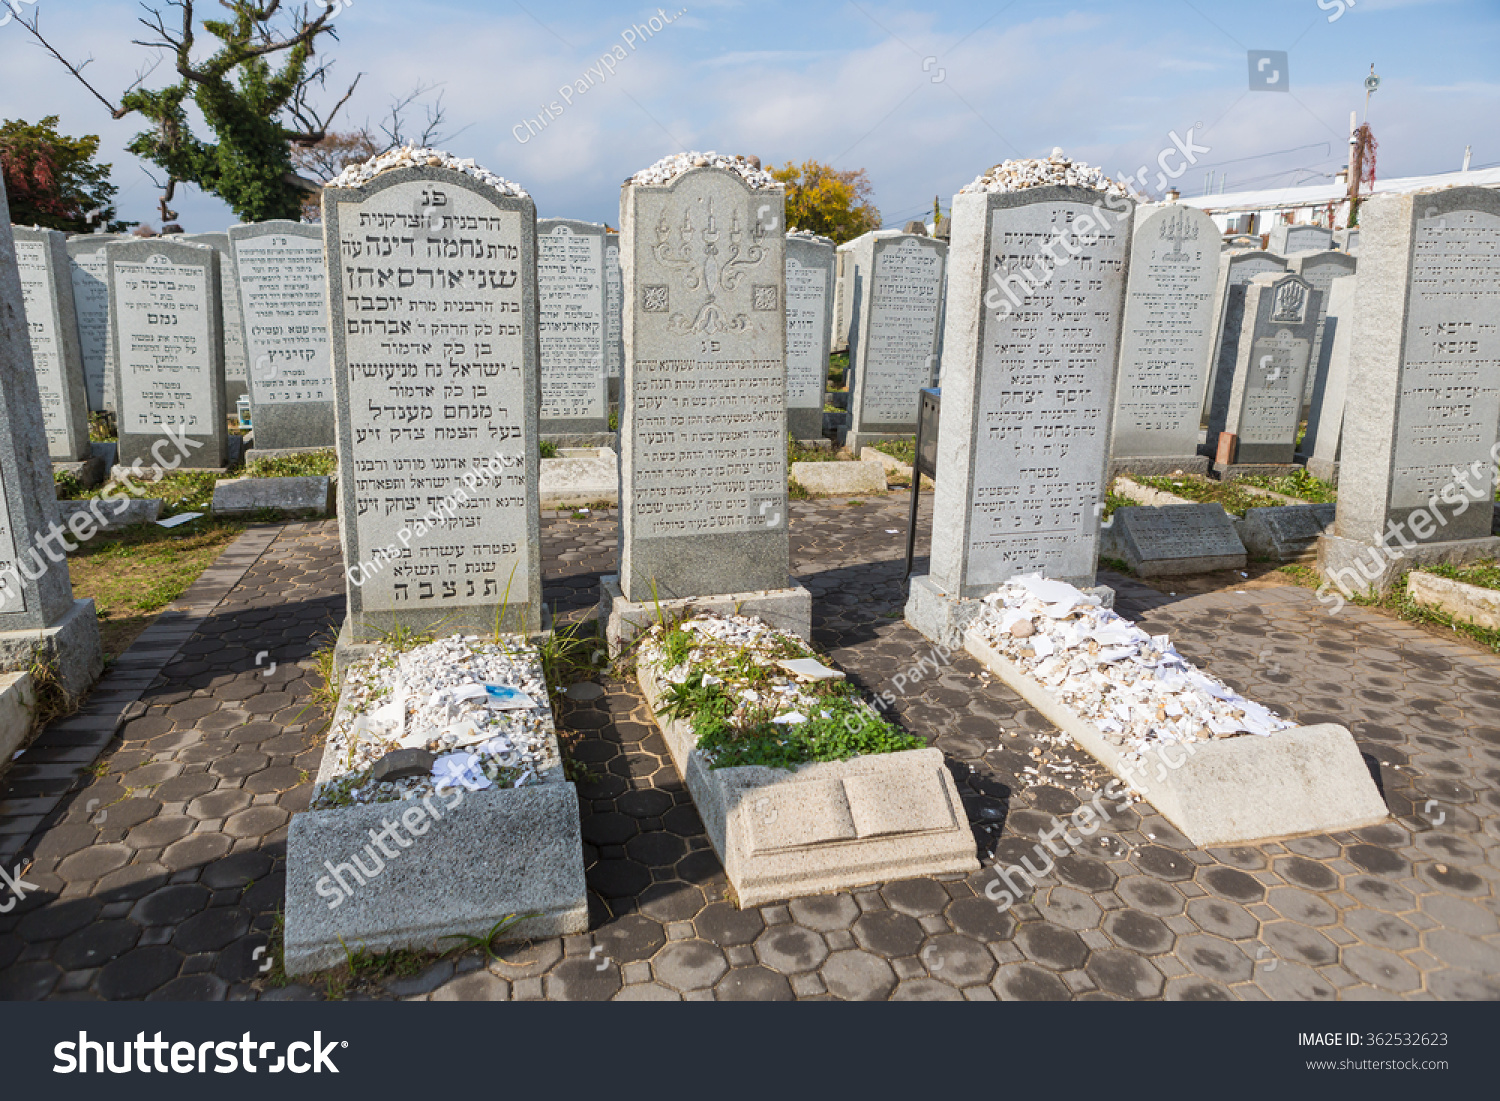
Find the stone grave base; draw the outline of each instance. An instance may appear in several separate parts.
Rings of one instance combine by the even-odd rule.
[[[109,479],[123,481],[126,476],[136,482],[152,482],[179,473],[211,473],[217,476],[228,475],[231,471],[232,467],[190,467],[185,464],[174,468],[157,467],[142,464],[139,475],[129,465],[117,464],[109,472]]]
[[[813,439],[802,439],[796,440],[797,446],[804,450],[832,450],[833,444],[831,440],[820,437]]]
[[[1331,462],[1310,456],[1305,461],[1306,468],[1310,474],[1319,479],[1332,485],[1337,486],[1340,462],[1336,461]]]
[[[101,481],[116,464],[118,453],[118,444],[114,441],[92,441],[90,445],[92,458],[102,463]]]
[[[789,477],[813,496],[831,496],[846,497],[864,495],[883,494],[887,493],[886,468],[878,462],[860,461],[830,461],[826,462],[794,462],[790,464]]]
[[[1160,456],[1110,458],[1108,476],[1110,480],[1125,474],[1137,474],[1143,476],[1169,476],[1180,474],[1207,476],[1210,464],[1209,458],[1204,455]]]
[[[915,436],[916,426],[914,422],[911,430],[904,433],[895,433],[861,432],[857,431],[851,426],[848,431],[844,444],[853,454],[859,455],[865,447],[869,447],[876,444],[909,440]]]
[[[888,478],[904,481],[909,485],[914,473],[913,467],[888,454],[871,447],[866,447],[859,453],[861,461],[882,463]],[[930,477],[922,475],[922,489],[933,489],[936,485]]]
[[[92,489],[102,484],[109,468],[99,456],[91,454],[90,458],[74,462],[52,462],[53,475],[64,474],[70,475],[80,483],[83,488]]]
[[[606,502],[612,505],[618,504],[619,486],[619,468],[616,453],[608,447],[571,449],[556,458],[545,458],[540,461],[540,507],[545,509],[587,506]]]
[[[638,680],[666,740],[676,768],[690,792],[741,908],[897,879],[979,870],[975,841],[941,750],[929,748],[803,765],[793,770],[754,766],[709,769],[703,761],[688,723],[655,714],[663,689],[650,670],[638,664]]]
[[[1333,530],[1336,508],[1334,504],[1304,504],[1247,508],[1244,519],[1236,522],[1235,526],[1247,550],[1252,556],[1282,562],[1310,561],[1316,559],[1319,538]]]
[[[250,447],[243,450],[243,462],[247,465],[256,460],[269,460],[286,458],[298,456],[318,454],[335,449],[333,444],[323,446],[269,449]]]
[[[291,477],[244,477],[216,482],[211,507],[214,515],[237,516],[250,515],[265,509],[323,517],[333,515],[335,510],[335,481],[327,476],[295,476]]]
[[[909,594],[904,613],[905,621],[931,642],[952,650],[961,649],[969,625],[982,609],[981,598],[957,598],[946,593],[927,575],[917,575],[910,578]],[[1107,586],[1094,586],[1067,579],[1084,593],[1099,597],[1104,607],[1114,607],[1115,592]]]
[[[554,433],[545,431],[540,434],[543,441],[550,442],[560,449],[592,449],[605,448],[614,449],[617,444],[617,433],[609,431],[586,433]]]
[[[792,407],[787,408],[787,428],[790,438],[797,439],[817,436],[821,433],[823,422],[823,411],[821,401],[816,408]]]
[[[77,599],[57,624],[46,628],[0,632],[0,670],[9,671],[24,670],[31,664],[34,652],[45,658],[55,658],[60,685],[69,696],[79,697],[97,682],[103,671],[103,651],[93,599]]]
[[[1319,571],[1333,586],[1357,593],[1373,591],[1384,594],[1407,570],[1422,566],[1447,564],[1462,565],[1500,556],[1500,538],[1493,537],[1422,544],[1406,549],[1394,543],[1389,547],[1379,547],[1328,533],[1319,540],[1317,557]]]
[[[15,752],[21,748],[30,731],[35,699],[34,685],[30,674],[26,672],[0,673],[0,764],[8,764]]]
[[[811,640],[811,593],[799,583],[788,589],[758,591],[646,602],[631,602],[624,597],[616,575],[605,575],[601,580],[601,596],[598,614],[611,655],[617,653],[640,633],[658,622],[659,615],[673,616],[692,610],[726,615],[739,614],[758,617],[773,627],[793,632],[805,640]]]
[[[350,666],[372,656],[379,644],[378,639],[357,642],[351,618],[346,616],[335,642],[334,667],[335,675],[341,678]],[[487,625],[467,624],[440,632],[444,634],[490,635],[495,630],[492,623]],[[551,609],[544,605],[541,609],[541,625],[538,631],[525,632],[529,641],[535,643],[552,629]],[[507,628],[506,633],[523,633]]]
[[[1285,836],[1355,829],[1383,821],[1389,814],[1349,731],[1340,725],[1330,724],[1297,727],[1265,737],[1249,735],[1197,744],[1191,752],[1185,746],[1169,745],[1145,753],[1139,760],[1131,761],[1096,728],[973,632],[965,635],[965,649],[1033,707],[1140,794],[1199,848],[1262,841]]]
[[[1302,469],[1301,465],[1294,463],[1225,463],[1215,462],[1212,467],[1213,472],[1221,481],[1230,482],[1243,477],[1280,477],[1293,474]]]
[[[119,531],[134,524],[155,522],[159,518],[163,502],[159,499],[149,498],[116,499],[112,500],[100,500],[97,514],[92,506],[95,499],[79,501],[58,501],[59,523],[66,527],[73,516],[81,512],[88,513],[101,531]],[[103,525],[98,525],[98,518],[101,514],[104,519]]]
[[[1419,571],[1412,571],[1408,576],[1408,593],[1414,601],[1436,607],[1460,621],[1491,629],[1500,629],[1500,591],[1482,587]]]

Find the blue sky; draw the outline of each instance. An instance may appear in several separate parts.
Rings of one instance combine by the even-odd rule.
[[[378,122],[390,100],[421,84],[441,83],[451,136],[441,145],[527,187],[541,214],[617,223],[620,180],[668,153],[686,148],[758,155],[769,164],[809,158],[867,171],[887,224],[921,216],[991,165],[1009,157],[1046,155],[1054,146],[1117,175],[1150,165],[1192,127],[1196,162],[1177,181],[1185,194],[1201,194],[1209,171],[1230,190],[1324,179],[1346,161],[1349,112],[1364,109],[1363,80],[1373,61],[1383,82],[1368,106],[1383,177],[1457,170],[1470,143],[1475,167],[1500,163],[1500,1],[1488,0],[1241,0],[949,3],[680,0],[651,36],[635,33],[659,8],[603,2],[352,0],[336,15],[339,42],[322,41],[334,65],[328,102],[358,73],[365,74],[337,129]],[[119,186],[122,216],[156,224],[156,188],[124,146],[140,124],[116,120],[15,24],[0,27],[0,118],[60,116],[64,133],[99,133]],[[86,73],[106,96],[118,96],[149,55],[127,39],[141,36],[140,9],[126,0],[17,0],[73,59],[94,57]],[[176,209],[189,232],[219,229],[235,220],[226,206],[190,187],[179,187]],[[1289,92],[1249,91],[1248,50],[1286,50]],[[617,46],[626,55],[582,92],[570,89]],[[535,136],[521,124],[554,103],[563,109]]]

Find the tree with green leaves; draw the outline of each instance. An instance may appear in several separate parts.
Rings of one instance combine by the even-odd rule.
[[[75,233],[93,232],[96,228],[120,233],[134,224],[115,220],[114,196],[118,190],[109,180],[111,165],[94,163],[100,140],[96,134],[74,139],[57,132],[58,116],[49,116],[34,125],[21,120],[0,121],[0,168],[9,200],[11,221],[21,225],[33,225]]]
[[[195,18],[194,0],[166,0],[180,14],[171,28],[160,10],[143,4],[148,15],[139,20],[151,37],[133,42],[161,55],[114,104],[94,88],[82,74],[88,60],[75,65],[41,35],[38,12],[21,24],[118,118],[137,113],[150,124],[128,146],[129,151],[161,168],[166,176],[160,204],[164,223],[177,217],[169,207],[177,182],[190,183],[221,198],[244,220],[298,219],[304,195],[320,186],[295,172],[292,147],[311,146],[323,140],[333,117],[352,95],[359,77],[324,116],[310,104],[310,96],[325,83],[331,62],[317,60],[316,50],[320,37],[338,38],[331,21],[343,4],[326,5],[314,19],[306,6],[284,13],[280,0],[219,0],[227,16],[219,19]],[[172,61],[176,82],[154,90],[141,86],[163,59]],[[212,134],[212,141],[193,134],[187,111],[189,102],[198,109]],[[205,52],[203,36],[218,44]]]
[[[882,218],[873,203],[873,187],[863,169],[839,171],[812,159],[799,166],[789,161],[781,168],[771,170],[772,176],[786,186],[786,217],[788,227],[815,232],[840,244],[880,227]]]

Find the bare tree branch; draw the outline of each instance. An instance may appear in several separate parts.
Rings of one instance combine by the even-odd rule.
[[[92,61],[92,57],[76,66],[68,61],[56,48],[43,37],[39,30],[39,11],[36,11],[30,23],[18,16],[17,21],[29,31],[43,47],[57,59],[93,95],[110,111],[113,118],[119,119],[129,112],[124,108],[117,106],[108,100],[83,77],[81,70]]]

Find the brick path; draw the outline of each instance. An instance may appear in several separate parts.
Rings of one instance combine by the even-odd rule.
[[[980,895],[994,873],[894,883],[742,912],[722,900],[727,882],[638,693],[627,683],[566,705],[559,721],[582,735],[576,754],[599,778],[580,787],[594,932],[510,950],[496,963],[471,952],[360,996],[450,999],[676,998],[1173,999],[1500,998],[1500,659],[1354,607],[1330,618],[1302,588],[1262,588],[1177,599],[1112,576],[1121,586],[1120,609],[1154,632],[1170,631],[1184,655],[1299,722],[1343,721],[1376,764],[1393,817],[1388,824],[1351,833],[1200,852],[1146,806],[1124,814],[1046,876],[1029,899],[1002,915]],[[288,817],[305,806],[318,760],[319,717],[305,711],[320,634],[342,619],[343,589],[336,524],[287,525],[160,673],[93,773],[57,791],[68,738],[51,729],[14,769],[6,800],[62,795],[25,846],[38,892],[0,918],[0,998],[312,998],[320,987],[263,988],[264,947],[281,903]],[[946,752],[984,857],[1013,862],[1102,775],[1087,755],[1059,744],[1049,724],[962,655],[936,678],[929,674],[899,697],[899,720]],[[816,639],[866,689],[886,690],[930,648],[901,621],[905,497],[864,504],[793,503],[793,570],[813,590]],[[581,615],[596,602],[598,574],[614,570],[614,514],[548,519],[543,521],[545,598],[563,615]]]

